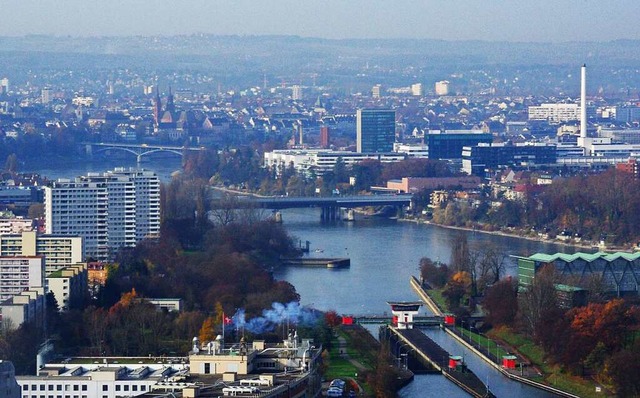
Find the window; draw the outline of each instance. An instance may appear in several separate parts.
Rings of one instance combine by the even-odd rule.
[[[142,385],[141,387],[140,385],[140,390],[142,391],[146,391],[146,385]]]
[[[77,385],[73,385],[73,389],[74,391],[78,391],[79,390],[79,386]]]
[[[120,391],[121,390],[121,386],[120,385],[116,385],[115,387],[115,391]]]
[[[124,385],[124,391],[129,391],[129,385]]]
[[[108,385],[102,385],[102,391],[108,391]]]
[[[205,363],[204,366],[204,373],[206,374],[210,374],[210,363]]]
[[[138,386],[137,385],[133,385],[132,387],[132,391],[137,391],[138,390]]]
[[[29,389],[29,385],[27,384],[26,384],[23,386],[23,390],[26,391],[30,390]]]
[[[87,391],[87,385],[82,385],[82,391]]]
[[[48,384],[48,391],[53,391],[54,389],[54,385],[50,384],[49,386]]]

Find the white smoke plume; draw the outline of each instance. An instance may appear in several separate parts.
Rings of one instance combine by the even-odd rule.
[[[232,318],[233,325],[237,328],[243,328],[251,333],[258,334],[273,331],[277,326],[287,322],[293,325],[309,325],[315,323],[319,316],[317,312],[311,309],[302,307],[296,302],[292,302],[285,304],[275,302],[270,309],[263,310],[262,315],[246,320],[244,309],[238,310]]]

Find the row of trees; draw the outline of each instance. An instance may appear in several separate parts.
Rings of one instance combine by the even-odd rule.
[[[595,240],[607,239],[611,243],[621,244],[634,242],[640,239],[640,213],[636,212],[640,204],[640,180],[634,178],[632,174],[611,169],[604,173],[566,178],[556,180],[537,196],[530,194],[521,200],[502,199],[499,207],[490,207],[486,197],[480,205],[471,206],[468,202],[450,202],[442,209],[435,209],[433,216],[435,222],[447,225],[468,226],[477,224],[484,228],[491,229],[506,227],[513,227],[525,229],[546,230],[553,234],[569,231],[586,239]]]

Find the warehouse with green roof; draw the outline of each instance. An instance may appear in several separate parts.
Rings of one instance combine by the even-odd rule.
[[[551,254],[538,253],[528,257],[517,257],[518,263],[518,276],[520,286],[525,288],[531,285],[537,272],[547,264],[553,264],[561,276],[569,278],[579,284],[586,281],[593,276],[601,278],[607,289],[618,296],[633,293],[638,294],[640,282],[640,252],[632,253],[619,252],[613,253],[598,252],[594,253],[585,253],[579,252],[572,254],[559,253]]]

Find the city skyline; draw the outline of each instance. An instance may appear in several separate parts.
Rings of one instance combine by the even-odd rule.
[[[3,13],[14,17],[5,19],[0,27],[0,36],[19,36],[33,34],[83,36],[175,35],[186,34],[251,35],[292,35],[333,39],[393,38],[527,42],[605,41],[621,39],[640,39],[640,30],[633,20],[640,10],[640,3],[630,0],[615,0],[602,7],[602,3],[594,0],[555,2],[548,0],[529,2],[524,0],[483,2],[472,0],[462,0],[452,3],[408,1],[401,5],[380,1],[349,1],[329,0],[321,7],[287,0],[265,3],[257,3],[244,0],[233,2],[211,2],[203,0],[190,0],[177,7],[168,1],[146,2],[138,0],[89,3],[73,0],[61,2],[31,0],[24,2],[2,2]]]

